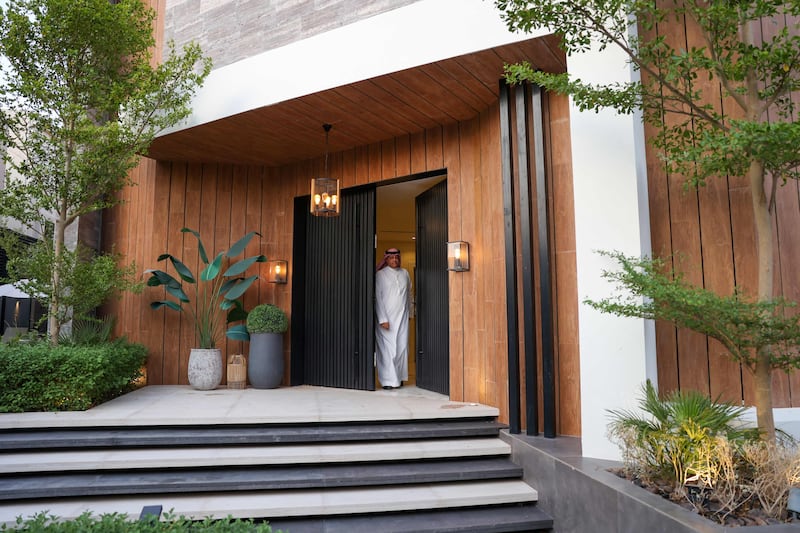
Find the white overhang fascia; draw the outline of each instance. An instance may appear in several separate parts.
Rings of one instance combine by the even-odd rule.
[[[483,0],[420,0],[412,4],[384,13],[253,56],[212,71],[192,101],[193,112],[184,122],[160,133],[166,134],[310,94],[437,61],[537,37],[551,33],[543,30],[536,33],[511,33],[491,1]]]

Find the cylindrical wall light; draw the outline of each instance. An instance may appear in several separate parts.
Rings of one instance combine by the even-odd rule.
[[[447,270],[452,271],[460,272],[469,270],[469,244],[464,241],[456,241],[452,242],[447,242],[447,254],[448,266]]]
[[[287,283],[288,263],[286,260],[273,260],[267,262],[268,270],[267,281],[271,283],[280,283],[284,284]]]

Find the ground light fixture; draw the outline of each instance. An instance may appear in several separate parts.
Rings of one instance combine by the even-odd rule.
[[[311,190],[310,211],[313,216],[328,217],[338,216],[340,212],[340,199],[339,180],[331,178],[328,173],[328,138],[332,125],[327,123],[322,125],[325,132],[325,148],[324,169],[323,176],[311,179]]]
[[[288,263],[286,260],[272,260],[267,262],[268,271],[267,280],[270,283],[274,283],[283,284],[287,283]]]
[[[450,271],[461,272],[469,270],[469,244],[464,241],[455,241],[451,242],[447,242],[447,259],[448,265],[447,270]]]
[[[792,487],[789,491],[787,507],[788,512],[794,515],[795,518],[800,518],[800,488]]]

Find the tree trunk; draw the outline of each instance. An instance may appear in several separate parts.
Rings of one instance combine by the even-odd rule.
[[[757,421],[757,425],[763,431],[762,439],[775,443],[776,435],[774,420],[772,397],[770,356],[769,348],[762,348],[758,353],[754,372],[755,384],[755,398]]]
[[[58,344],[60,330],[62,323],[60,317],[60,308],[61,304],[60,297],[61,272],[65,242],[66,222],[65,224],[66,212],[65,206],[55,222],[54,233],[54,252],[53,261],[51,298],[50,303],[51,308],[48,322],[48,326],[51,344]]]
[[[751,189],[757,248],[758,274],[758,288],[757,297],[760,302],[772,299],[773,295],[773,269],[774,257],[772,229],[772,218],[769,209],[764,188],[764,167],[760,161],[753,161],[748,171],[748,177]],[[753,369],[755,381],[755,398],[758,426],[763,432],[763,436],[771,442],[775,442],[775,429],[773,411],[771,379],[770,348],[765,346],[756,354],[757,360]]]

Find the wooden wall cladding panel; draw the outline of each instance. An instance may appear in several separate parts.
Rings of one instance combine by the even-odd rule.
[[[556,340],[555,347],[557,380],[557,433],[565,435],[581,435],[580,405],[579,330],[577,317],[578,293],[574,273],[577,269],[575,234],[574,194],[573,190],[569,122],[569,102],[566,97],[557,95],[545,95],[545,142],[547,173],[550,178],[550,197],[552,204],[552,243],[554,267],[553,283],[557,290],[554,296],[555,302],[554,324]]]
[[[485,245],[478,227],[484,216],[467,216],[471,213],[482,213],[480,191],[476,191],[476,183],[480,184],[477,178],[480,167],[476,165],[476,156],[479,156],[479,147],[474,142],[476,136],[475,129],[480,126],[474,121],[455,125],[449,136],[456,141],[448,143],[450,149],[458,150],[460,165],[459,180],[460,204],[460,239],[471,243],[470,270],[468,276],[462,276],[464,347],[463,363],[465,375],[464,392],[465,401],[472,401],[487,403],[486,396],[489,383],[487,376],[485,361],[487,352],[486,329],[487,314],[483,311],[488,304],[481,297],[485,295],[478,285],[478,277],[473,272],[485,272],[485,266],[479,252]],[[438,158],[439,154],[436,149],[445,138],[437,135],[437,131],[428,131],[432,147],[428,155]]]
[[[427,169],[426,150],[426,139],[424,130],[410,135],[410,148],[411,154],[410,158],[412,174],[421,173]]]
[[[465,344],[464,307],[462,303],[464,299],[463,277],[460,273],[448,272],[449,297],[450,373],[449,395],[453,401],[465,401],[464,373],[465,357]],[[447,188],[448,206],[448,237],[453,240],[462,239],[462,203],[461,180],[457,180],[450,177],[462,175],[459,149],[458,124],[444,127],[444,143],[447,148],[444,153],[444,164],[448,172]]]
[[[800,206],[798,202],[800,191],[797,183],[790,183],[784,186],[784,190],[779,204],[781,213],[785,213],[790,220],[784,220],[779,229],[781,237],[779,247],[781,258],[782,292],[786,298],[795,301],[800,301],[800,278],[797,269],[800,264],[800,241],[797,237],[797,229],[800,225]],[[791,400],[789,407],[800,407],[800,372],[795,371],[787,376]],[[800,312],[794,308],[795,313]]]
[[[757,283],[757,258],[750,190],[746,178],[739,176],[721,176],[710,180],[697,191],[684,191],[682,176],[667,176],[658,156],[648,144],[647,161],[652,246],[654,254],[663,257],[676,253],[675,269],[686,273],[688,281],[728,295],[735,285],[746,294],[755,295]],[[754,404],[753,377],[747,368],[732,362],[720,343],[660,322],[655,326],[660,390],[694,389],[737,403]],[[800,208],[796,183],[779,189],[774,216],[774,238],[776,245],[775,292],[791,300],[800,300],[798,285],[800,262]],[[774,372],[773,377],[773,400],[776,407],[792,406],[800,390],[800,373]],[[672,24],[658,29],[671,44],[684,48],[701,43],[697,29],[690,23],[686,26]],[[741,110],[733,100],[725,98],[712,80],[700,79],[701,87],[711,104],[731,118],[741,117]],[[779,30],[786,21],[781,20],[776,24],[765,24],[759,29],[765,37]],[[652,137],[656,132],[646,126],[646,135]]]
[[[730,217],[727,176],[719,176],[708,182],[706,186],[698,189],[698,210],[701,245],[702,279],[704,287],[720,294],[731,294],[734,289]],[[708,356],[708,389],[711,396],[736,403],[741,398],[740,369],[738,364],[731,361],[722,345],[717,341],[709,339],[707,344]],[[717,112],[722,112],[722,92],[718,81],[701,76],[697,81],[697,86],[704,94],[706,103],[712,105]],[[688,23],[686,30],[686,41],[689,47],[698,47],[706,45],[695,25]]]

